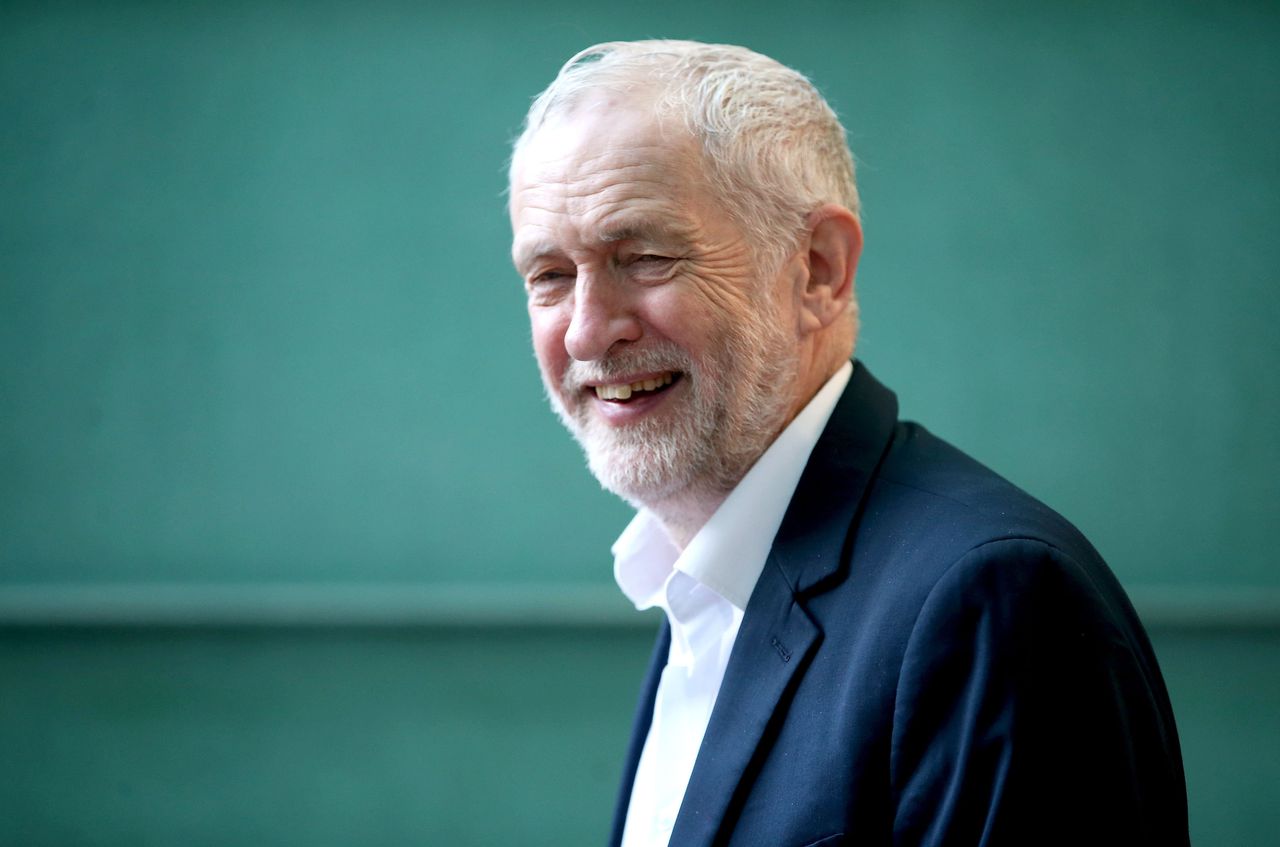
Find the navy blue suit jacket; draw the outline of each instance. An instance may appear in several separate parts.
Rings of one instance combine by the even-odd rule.
[[[898,421],[896,398],[859,363],[808,463],[745,614],[670,842],[673,847],[906,845],[1187,845],[1185,786],[1173,715],[1152,648],[1124,592],[1090,543],[1062,517],[917,425]],[[612,843],[617,846],[669,639],[664,623],[643,690],[617,807]]]

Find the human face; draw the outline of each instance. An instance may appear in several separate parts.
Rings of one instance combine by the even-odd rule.
[[[521,152],[512,172],[513,259],[525,282],[535,352],[551,404],[585,450],[592,471],[605,487],[638,505],[656,507],[668,500],[690,496],[722,496],[733,488],[785,424],[792,404],[790,389],[797,364],[797,322],[784,291],[761,268],[741,230],[722,212],[702,177],[696,143],[682,131],[659,125],[649,112],[596,98],[542,127]]]

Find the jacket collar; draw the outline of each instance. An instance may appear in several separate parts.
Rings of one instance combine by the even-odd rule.
[[[805,594],[838,572],[844,541],[897,424],[898,406],[895,394],[874,378],[860,362],[855,362],[855,370],[808,462],[774,542],[771,557],[795,595]]]

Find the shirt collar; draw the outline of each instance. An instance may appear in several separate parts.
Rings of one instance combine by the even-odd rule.
[[[852,373],[852,363],[844,363],[764,453],[682,552],[671,542],[658,518],[642,508],[613,545],[615,580],[628,599],[640,609],[663,605],[660,594],[674,570],[689,576],[744,611],[808,459]]]

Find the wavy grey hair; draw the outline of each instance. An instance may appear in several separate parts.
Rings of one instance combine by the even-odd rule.
[[[711,187],[757,248],[759,256],[780,263],[795,248],[809,213],[826,202],[837,203],[860,215],[854,165],[843,126],[830,106],[805,75],[744,47],[672,40],[601,43],[585,49],[567,61],[549,87],[535,98],[513,150],[513,167],[525,146],[551,116],[567,111],[592,92],[649,95],[660,117],[679,119],[701,146]]]

